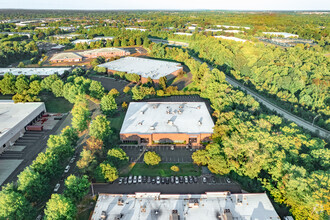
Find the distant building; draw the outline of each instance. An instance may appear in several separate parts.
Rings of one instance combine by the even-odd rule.
[[[223,30],[223,32],[228,33],[242,33],[245,31],[237,30]]]
[[[220,32],[224,30],[221,29],[205,29],[206,32]]]
[[[71,43],[75,45],[78,44],[88,44],[88,46],[91,42],[95,42],[99,40],[91,39],[78,39],[71,42]]]
[[[235,29],[246,29],[247,30],[251,28],[249,27],[244,26],[246,27],[243,26],[237,26],[223,25],[217,25],[215,26],[222,28],[220,27],[230,29],[230,28]]]
[[[56,39],[63,39],[67,38],[68,39],[72,39],[72,38],[81,36],[81,34],[64,34],[60,35],[56,35],[50,36]]]
[[[99,65],[101,67],[105,67],[108,73],[110,74],[118,71],[123,72],[130,73],[134,73],[140,75],[142,83],[146,83],[149,76],[153,81],[157,83],[160,78],[163,77],[170,79],[176,76],[184,70],[180,63],[171,62],[159,60],[143,58],[133,57],[126,57],[117,60]]]
[[[35,121],[42,116],[42,115],[46,110],[44,103],[40,102],[15,103],[12,100],[0,100],[0,154],[15,143],[15,141],[23,135],[25,131],[25,127]]]
[[[111,36],[101,36],[93,38],[95,40],[114,40],[115,37]]]
[[[190,36],[194,35],[191,33],[177,32],[176,32],[173,34],[178,35]]]
[[[50,61],[54,63],[67,62],[78,62],[83,60],[83,56],[80,55],[76,53],[72,52],[65,52],[63,53],[59,53],[54,55],[50,60]]]
[[[31,37],[31,33],[21,32],[0,32],[0,34],[8,35],[9,36],[18,35],[23,36],[27,36],[29,39]]]
[[[200,147],[202,143],[209,142],[213,131],[214,124],[209,112],[204,102],[130,102],[120,133],[120,140],[124,143],[135,143],[144,145],[165,144],[175,144],[183,146]]]
[[[143,32],[147,31],[147,29],[140,28],[128,27],[124,29],[127,30],[135,30]]]
[[[10,73],[16,76],[20,75],[24,75],[28,76],[37,75],[43,77],[44,77],[55,74],[62,75],[66,72],[64,71],[69,71],[72,69],[70,68],[63,67],[59,67],[57,68],[0,68],[0,76],[2,76],[6,73]]]
[[[83,52],[79,52],[80,55],[84,57],[91,58],[95,58],[101,56],[106,57],[104,58],[117,57],[126,56],[130,55],[130,52],[123,49],[117,48],[113,48],[114,47],[110,48],[103,48],[91,50],[87,50]]]
[[[285,32],[263,32],[264,35],[269,35],[278,37],[283,36],[285,38],[297,38],[300,36],[298,35]]]
[[[178,220],[182,219],[195,220],[213,219],[224,220],[242,219],[247,220],[281,220],[276,212],[271,202],[265,193],[252,193],[232,194],[229,192],[207,192],[204,194],[162,194],[158,192],[137,192],[134,194],[99,194],[91,220],[110,219],[120,220],[118,219],[143,220],[155,219],[162,220]]]
[[[225,36],[219,35],[221,36],[213,36],[216,38],[220,38],[226,40],[231,40],[239,42],[245,42],[248,40],[238,38],[236,37],[231,37]]]

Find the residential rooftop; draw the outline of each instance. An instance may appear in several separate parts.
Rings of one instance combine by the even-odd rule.
[[[29,76],[33,75],[46,76],[52,75],[56,73],[59,75],[63,75],[65,71],[68,71],[72,68],[61,67],[57,67],[59,68],[0,68],[0,76],[2,76],[6,73],[11,73],[14,75],[24,75]]]
[[[141,134],[164,133],[186,133],[191,134],[212,133],[213,131],[214,124],[209,112],[204,102],[130,102],[120,133],[121,134]]]
[[[187,219],[191,220],[214,219],[221,219],[228,220],[237,219],[248,220],[252,219],[273,220],[280,219],[265,192],[263,193],[230,194],[230,192],[207,192],[204,194],[162,194],[157,192],[153,193],[138,193],[132,194],[100,194],[97,201],[91,220],[107,219],[134,220],[150,220],[154,219],[163,220],[173,219],[171,220]]]
[[[162,77],[166,76],[182,68],[180,63],[171,62],[159,60],[143,58],[135,57],[127,57],[99,65],[99,66],[104,67],[110,70],[119,71],[129,73],[134,73],[140,75],[145,78],[158,79]]]

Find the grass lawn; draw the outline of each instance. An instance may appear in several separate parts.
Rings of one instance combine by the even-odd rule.
[[[200,176],[201,174],[201,167],[198,166],[192,163],[160,163],[159,165],[153,166],[149,166],[144,163],[136,163],[134,167],[127,173],[122,175],[136,175],[136,176],[140,175],[145,176],[160,176],[164,177],[175,176]],[[170,169],[172,165],[174,165],[178,166],[180,170],[179,172],[175,172]]]
[[[111,122],[110,126],[118,131],[120,130],[125,116],[126,112],[120,111],[120,112],[116,114],[116,115],[109,118],[109,119]]]
[[[72,104],[62,97],[55,97],[53,94],[46,92],[45,93],[41,93],[39,96],[42,102],[45,102],[47,112],[54,113],[66,113],[70,111],[72,109],[73,105],[74,104]]]

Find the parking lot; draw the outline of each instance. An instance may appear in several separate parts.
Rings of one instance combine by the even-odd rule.
[[[194,194],[198,194],[207,192],[222,191],[229,191],[233,193],[240,193],[241,191],[240,185],[233,181],[224,177],[215,177],[212,175],[203,176],[197,177],[197,181],[189,181],[189,176],[187,183],[182,175],[181,181],[177,182],[172,182],[170,176],[168,182],[164,181],[161,177],[157,184],[157,177],[149,177],[145,177],[139,184],[138,177],[136,177],[137,180],[134,184],[134,177],[131,177],[131,181],[132,182],[128,183],[128,177],[122,177],[118,179],[113,183],[109,184],[93,184],[93,189],[90,193],[124,193],[147,192],[157,192],[173,194],[182,193]]]
[[[126,153],[129,157],[129,162],[133,162],[142,163],[143,161],[143,154],[148,151],[153,151],[160,155],[162,162],[167,163],[182,163],[193,162],[191,156],[195,149],[187,149],[184,147],[175,147],[174,150],[171,150],[171,146],[167,145],[159,146],[152,146],[144,147],[137,145],[122,145],[121,147]]]

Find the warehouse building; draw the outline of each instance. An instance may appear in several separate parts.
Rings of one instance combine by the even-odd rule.
[[[60,67],[56,68],[0,68],[0,76],[2,76],[6,73],[10,73],[16,76],[20,75],[24,75],[28,76],[37,75],[41,77],[45,77],[50,75],[57,74],[60,76],[62,76],[66,71],[70,71],[72,69],[70,68],[63,67]]]
[[[266,193],[252,193],[232,194],[229,192],[207,192],[204,194],[162,194],[158,192],[144,193],[146,192],[137,192],[134,194],[100,194],[97,201],[91,220],[105,219],[138,220],[156,219],[161,220],[173,220],[186,219],[191,220],[214,219],[223,220],[244,219],[280,220],[280,219]]]
[[[23,136],[26,126],[27,126],[34,122],[43,115],[46,110],[45,106],[43,102],[14,103],[13,101],[9,100],[0,100],[0,154],[10,146],[12,146],[19,137]]]
[[[59,53],[54,55],[50,60],[50,62],[56,63],[65,62],[79,62],[83,60],[83,57],[77,53],[71,52],[67,52],[63,53]]]
[[[88,46],[91,42],[95,42],[99,40],[91,39],[78,39],[73,41],[70,43],[75,45],[78,44],[88,44]]]
[[[80,55],[84,57],[91,58],[95,58],[101,56],[106,57],[104,58],[116,57],[127,56],[131,53],[123,49],[115,48],[99,48],[101,49],[88,50],[81,52],[79,52]]]
[[[135,143],[143,145],[172,144],[180,146],[187,146],[195,148],[202,146],[203,143],[208,143],[213,132],[214,123],[204,102],[130,102],[120,133],[120,138],[123,143]]]
[[[149,76],[154,82],[158,83],[158,82],[161,77],[166,77],[168,80],[173,78],[183,71],[183,68],[180,63],[171,62],[159,60],[143,58],[135,57],[127,57],[110,62],[98,65],[100,67],[106,67],[108,74],[111,74],[120,71],[120,72],[133,73],[140,75],[142,83],[146,83]]]
[[[283,36],[285,38],[297,38],[300,36],[298,35],[285,32],[263,32],[264,35],[269,35],[279,37]]]
[[[225,36],[219,35],[221,36],[215,36],[213,37],[218,38],[226,40],[231,40],[239,42],[246,42],[247,40],[235,37]]]

